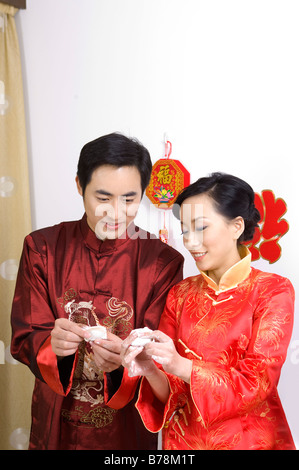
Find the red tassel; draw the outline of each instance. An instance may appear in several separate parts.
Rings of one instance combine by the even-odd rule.
[[[162,242],[168,244],[168,231],[165,227],[164,229],[160,229],[159,232],[159,237]]]

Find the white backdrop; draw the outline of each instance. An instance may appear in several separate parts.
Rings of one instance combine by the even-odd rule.
[[[136,137],[150,150],[153,162],[164,156],[164,132],[173,144],[172,158],[179,158],[191,174],[191,182],[213,171],[223,171],[234,174],[248,181],[257,193],[267,188],[286,201],[288,208],[285,216],[291,228],[281,241],[282,257],[272,265],[265,260],[256,261],[253,266],[289,277],[297,290],[299,286],[298,259],[295,243],[299,236],[297,211],[298,191],[297,161],[299,152],[298,126],[299,122],[299,0],[122,0],[27,0],[27,10],[19,12],[16,18],[22,56],[30,170],[33,229],[81,217],[83,209],[81,197],[76,192],[74,179],[80,149],[86,142],[106,133],[117,131]],[[281,376],[279,391],[294,438],[299,449],[299,339],[297,306],[295,326],[288,357]],[[162,223],[161,212],[150,210],[150,204],[145,195],[136,223],[157,234]],[[185,277],[196,273],[194,262],[177,239],[170,242],[185,255]]]

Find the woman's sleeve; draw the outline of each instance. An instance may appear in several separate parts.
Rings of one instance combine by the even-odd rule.
[[[51,305],[48,289],[46,269],[46,257],[41,255],[36,248],[35,244],[30,235],[25,240],[19,268],[11,314],[12,334],[11,353],[14,358],[28,366],[36,377],[46,383],[57,393],[63,395],[67,394],[71,385],[76,360],[75,357],[62,360],[58,368],[57,357],[51,348],[51,332],[54,326],[55,318]]]
[[[152,432],[157,432],[162,429],[173,413],[179,407],[183,407],[187,400],[187,395],[189,387],[183,380],[173,375],[167,373],[163,371],[168,380],[170,392],[167,403],[164,406],[155,396],[146,378],[143,378],[141,384],[136,405],[136,407],[146,428]],[[176,313],[177,309],[177,285],[169,292],[164,310],[160,322],[159,329],[172,338],[176,347],[177,317]],[[163,370],[162,366],[158,367]]]
[[[190,387],[193,401],[200,415],[204,426],[218,419],[226,419],[235,415],[244,415],[264,401],[278,383],[282,366],[286,358],[287,350],[291,337],[293,325],[294,301],[294,290],[292,284],[286,279],[278,276],[262,290],[254,314],[252,335],[248,345],[244,344],[244,356],[232,367],[229,355],[224,355],[217,363],[194,359]],[[239,340],[242,341],[242,334]]]

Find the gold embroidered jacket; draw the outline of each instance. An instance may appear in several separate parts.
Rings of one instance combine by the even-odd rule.
[[[125,389],[126,399],[118,410],[105,405],[103,372],[98,369],[93,359],[93,354],[89,344],[83,341],[76,355],[65,358],[59,362],[51,347],[51,333],[56,319],[62,317],[91,326],[102,324],[113,333],[124,339],[132,329],[147,326],[153,329],[157,328],[169,289],[182,279],[183,258],[179,253],[156,238],[132,225],[126,238],[101,242],[88,226],[85,215],[81,221],[66,222],[34,232],[26,237],[16,286],[12,312],[12,324],[13,330],[11,350],[14,357],[29,366],[36,377],[32,403],[32,424],[29,448],[38,450],[49,449],[113,449],[156,449],[156,437],[145,429],[135,408],[133,400],[138,380],[132,379]],[[122,371],[118,370],[106,375],[105,389],[108,394],[117,391],[122,382]]]
[[[163,449],[295,449],[294,444],[277,391],[277,386],[282,366],[285,360],[293,326],[294,290],[289,280],[278,275],[266,273],[250,267],[250,253],[243,247],[243,259],[224,274],[218,286],[204,273],[182,281],[170,290],[159,328],[172,338],[179,353],[193,361],[190,385],[167,373],[171,392],[165,407],[154,397],[147,381],[143,379],[136,406],[147,428],[154,433],[163,428]]]

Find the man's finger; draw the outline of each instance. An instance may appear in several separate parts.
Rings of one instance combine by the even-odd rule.
[[[55,325],[57,325],[64,332],[70,332],[78,336],[83,339],[87,339],[90,337],[90,333],[88,333],[88,331],[84,329],[84,325],[78,324],[67,319],[63,318],[56,320]]]
[[[106,340],[104,339],[100,339],[93,342],[97,345],[108,351],[112,352],[116,354],[120,354],[120,353],[122,341],[123,340],[117,341],[114,340],[112,341],[108,339]]]
[[[120,356],[118,352],[115,352],[110,349],[104,347],[96,342],[93,342],[91,345],[94,352],[96,354],[101,357],[105,361],[113,362],[118,363],[120,360]]]

